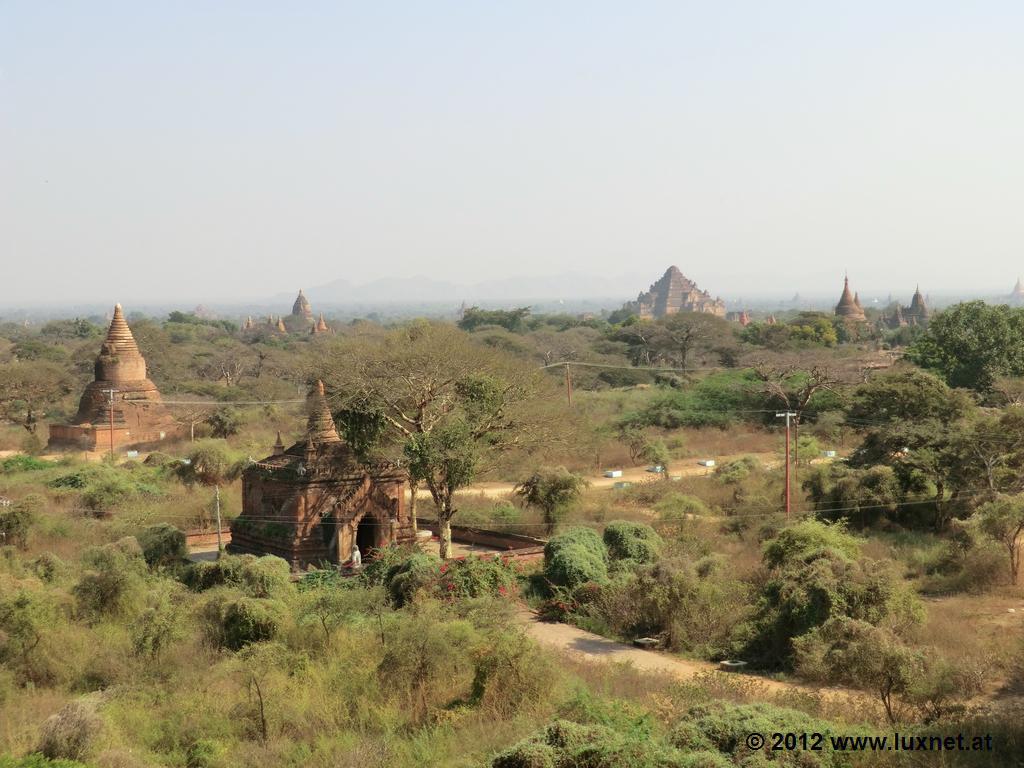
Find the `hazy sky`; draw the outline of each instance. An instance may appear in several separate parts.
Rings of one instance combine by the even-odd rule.
[[[670,263],[725,297],[777,290],[812,292],[836,286],[846,268],[860,289],[1007,290],[1024,267],[1024,5],[1018,2],[681,2],[274,2],[0,2],[0,302],[95,297],[103,301],[262,296],[347,277],[355,282],[427,274],[460,282],[577,270],[650,273],[649,283]]]

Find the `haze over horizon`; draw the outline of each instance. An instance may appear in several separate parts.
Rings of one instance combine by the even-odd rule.
[[[838,8],[816,4],[581,3],[502,6],[317,3],[290,8],[258,2],[160,7],[113,1],[64,6],[12,1],[0,6],[0,306],[124,298],[136,302],[252,301],[344,280],[354,285],[418,277],[462,285],[583,272],[614,286],[633,297],[672,264],[722,298],[838,293],[845,270],[861,291],[988,294],[1007,294],[1024,267],[1021,204],[1024,56],[1019,44],[1024,8],[1008,1],[977,6],[916,0],[895,6],[876,1]]]

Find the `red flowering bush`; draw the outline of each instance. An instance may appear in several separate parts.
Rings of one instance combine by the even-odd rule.
[[[441,566],[439,583],[441,594],[452,599],[460,599],[478,597],[487,595],[501,597],[513,596],[516,592],[517,580],[517,569],[507,561],[497,558],[488,559],[472,557],[468,557],[464,559],[447,561]]]

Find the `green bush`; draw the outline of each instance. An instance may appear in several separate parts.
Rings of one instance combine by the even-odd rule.
[[[73,591],[79,614],[90,620],[95,620],[103,616],[123,614],[137,595],[145,567],[141,549],[134,538],[128,537],[115,543],[87,549],[82,556],[83,572]]]
[[[0,459],[0,473],[5,474],[12,474],[20,472],[25,472],[41,470],[49,468],[53,466],[52,462],[45,461],[29,455],[21,454]]]
[[[573,589],[587,582],[602,583],[608,579],[607,552],[601,538],[590,528],[573,528],[549,540],[545,546],[544,557],[544,575],[552,584]]]
[[[360,579],[366,586],[382,586],[386,587],[395,570],[413,556],[421,553],[420,549],[414,544],[394,545],[377,550],[374,558],[365,564],[360,575]]]
[[[772,760],[765,765],[792,766],[805,766],[809,768],[858,765],[854,753],[848,754],[832,752],[829,735],[840,735],[835,725],[830,722],[809,716],[799,711],[762,703],[736,705],[722,702],[714,702],[692,708],[670,732],[669,740],[676,748],[707,750],[709,742],[722,758],[730,757],[744,765],[756,765],[750,759],[755,755]],[[792,733],[822,733],[825,737],[821,751],[770,752],[766,749],[752,754],[744,739],[751,733],[770,734],[775,732]],[[844,725],[840,734],[856,735],[863,733],[861,729]],[[734,764],[731,760],[721,763],[706,763],[713,766]]]
[[[286,561],[275,556],[265,556],[259,557],[249,554],[243,555],[222,555],[215,561],[207,561],[191,564],[181,573],[181,579],[192,591],[203,591],[222,585],[232,586],[243,590],[247,595],[257,598],[277,597],[286,593],[290,586],[290,569]]]
[[[421,553],[412,555],[392,567],[385,578],[384,585],[393,604],[397,607],[401,607],[410,603],[418,591],[437,582],[441,572],[441,561],[434,556]]]
[[[897,617],[903,624],[920,620],[922,607],[891,570],[882,563],[859,557],[858,541],[845,533],[841,525],[833,525],[807,520],[784,529],[765,546],[763,562],[771,570],[761,590],[754,620],[741,635],[745,646],[744,657],[765,667],[790,667],[793,662],[793,642],[799,637],[826,623],[829,619],[847,617],[864,621],[874,625],[889,617]]]
[[[649,400],[640,411],[629,414],[621,421],[622,425],[641,428],[648,427],[660,427],[666,429],[677,429],[681,427],[701,427],[712,426],[724,429],[737,421],[737,414],[754,411],[762,405],[751,392],[757,384],[755,375],[749,370],[715,373],[707,376],[696,384],[684,389],[671,388],[662,390]]]
[[[655,503],[654,508],[659,514],[661,520],[668,522],[674,522],[710,514],[708,507],[702,500],[694,496],[675,493],[671,493]]]
[[[143,556],[150,567],[176,564],[186,559],[188,554],[185,534],[172,525],[165,523],[147,527],[137,537],[143,551]]]
[[[530,741],[526,741],[518,744],[495,757],[491,764],[493,768],[556,768],[558,752],[549,745]]]
[[[491,768],[526,768],[554,766],[589,768],[680,768],[684,766],[698,766],[702,763],[687,762],[688,758],[673,747],[642,732],[621,733],[603,725],[580,725],[571,721],[559,720],[549,725],[541,732],[519,743],[492,759]],[[709,765],[717,767],[716,763],[703,763]]]
[[[210,426],[213,436],[217,438],[226,438],[238,433],[242,425],[242,417],[240,412],[235,408],[228,406],[219,409],[210,415],[206,420]]]
[[[164,494],[163,488],[159,485],[156,471],[142,466],[136,472],[101,464],[96,464],[77,469],[72,472],[59,476],[46,484],[50,487],[64,491],[80,491],[81,502],[86,509],[97,515],[105,514],[129,501],[138,497],[158,497]]]
[[[749,456],[745,456],[738,459],[730,461],[716,467],[714,476],[717,481],[723,484],[739,484],[746,480],[753,473],[760,469],[760,463],[756,458]]]
[[[845,528],[841,523],[831,525],[815,520],[806,520],[785,528],[773,539],[766,544],[764,551],[764,562],[771,567],[783,567],[799,563],[806,564],[819,557],[823,557],[832,552],[846,560],[856,558],[860,552],[860,544],[856,538],[846,533]]]
[[[228,593],[220,593],[212,596],[203,609],[202,614],[205,621],[208,635],[215,645],[237,651],[248,644],[274,639],[284,624],[287,614],[285,605],[275,600],[242,597]]]
[[[514,591],[517,581],[517,571],[498,557],[487,558],[470,556],[460,560],[450,560],[440,565],[440,575],[439,588],[441,595],[450,599],[464,599],[485,596],[508,596]]]
[[[0,543],[11,544],[25,550],[28,544],[28,534],[38,518],[39,513],[45,506],[46,502],[45,498],[38,494],[29,494],[6,508],[0,508]]]
[[[50,583],[54,582],[66,569],[64,562],[56,555],[50,552],[44,552],[29,563],[31,569],[43,582]]]
[[[244,563],[238,573],[238,584],[248,594],[256,598],[268,598],[280,596],[290,588],[290,567],[286,561],[278,557],[269,555],[259,557]]]
[[[603,541],[609,556],[613,560],[623,560],[627,559],[640,563],[649,563],[656,560],[663,543],[660,536],[648,525],[640,523],[625,521],[615,521],[608,524],[603,533]]]
[[[224,440],[209,439],[196,442],[187,456],[187,461],[177,465],[176,470],[180,480],[189,485],[198,484],[210,486],[219,485],[229,482],[240,475],[245,465],[244,457],[232,451]]]

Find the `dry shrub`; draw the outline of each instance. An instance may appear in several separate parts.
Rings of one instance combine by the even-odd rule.
[[[87,756],[102,727],[102,721],[96,711],[95,705],[86,701],[73,701],[43,722],[37,750],[50,759],[82,760]]]
[[[151,764],[134,755],[130,751],[123,749],[112,749],[101,752],[95,759],[94,764],[97,768],[146,768]]]
[[[523,633],[516,631],[496,634],[473,652],[475,671],[472,689],[471,700],[482,709],[504,717],[509,717],[524,709],[533,709],[543,705],[548,701],[557,678],[556,670],[549,655],[540,649],[537,644]]]
[[[708,698],[740,703],[763,701],[768,698],[769,687],[763,682],[753,677],[745,675],[737,675],[726,672],[711,670],[697,674],[682,687],[691,686],[703,692]]]

